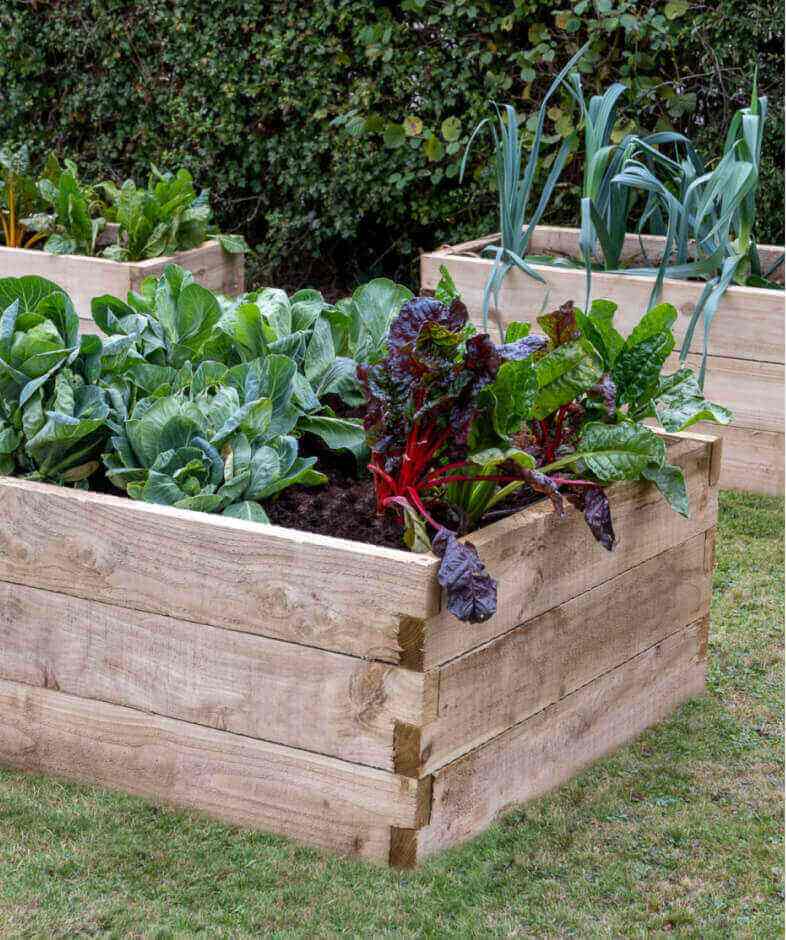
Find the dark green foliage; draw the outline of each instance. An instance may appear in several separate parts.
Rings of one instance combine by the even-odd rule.
[[[257,276],[290,284],[387,272],[414,278],[416,250],[496,230],[496,202],[490,171],[473,176],[487,155],[477,150],[463,187],[457,185],[458,165],[470,131],[487,112],[489,99],[514,102],[533,113],[551,79],[585,40],[592,44],[583,62],[585,93],[594,94],[617,80],[631,85],[620,125],[626,131],[667,126],[686,131],[705,154],[718,152],[730,116],[749,99],[755,53],[759,58],[759,89],[771,99],[759,197],[760,242],[783,240],[783,10],[760,0],[745,7],[728,0],[715,5],[639,4],[626,0],[549,4],[535,0],[381,4],[363,0],[310,3],[159,0],[79,0],[49,5],[8,0],[0,8],[0,80],[3,90],[0,137],[17,144],[28,140],[40,159],[53,147],[76,160],[87,178],[145,178],[150,162],[168,169],[186,165],[199,186],[210,185],[223,231],[243,230],[262,249]],[[577,223],[581,168],[571,161],[549,209],[549,220]],[[553,99],[545,129],[551,153],[571,130],[577,114],[564,94]]]

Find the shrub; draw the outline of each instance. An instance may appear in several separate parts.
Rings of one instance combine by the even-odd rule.
[[[588,95],[619,79],[631,85],[624,130],[670,125],[715,150],[731,113],[748,99],[753,69],[752,49],[759,54],[761,91],[770,96],[772,119],[764,154],[760,241],[783,240],[782,106],[783,10],[757,0],[743,8],[729,0],[693,8],[684,0],[641,4],[628,0],[579,0],[571,5],[537,0],[374,3],[369,0],[318,0],[310,4],[253,0],[231,5],[215,0],[194,4],[179,0],[77,0],[39,4],[8,0],[0,10],[0,136],[15,144],[29,140],[41,155],[54,146],[94,177],[143,175],[151,161],[167,169],[186,164],[200,186],[210,183],[222,208],[218,224],[225,230],[242,229],[261,250],[259,276],[290,284],[387,272],[414,277],[416,250],[493,230],[495,209],[492,178],[482,173],[457,186],[458,163],[469,132],[487,112],[489,99],[514,100],[533,111],[553,76],[584,41],[592,40],[583,81]],[[568,166],[549,221],[577,220],[580,168]],[[550,107],[547,131],[553,146],[570,130],[573,112],[563,96]]]

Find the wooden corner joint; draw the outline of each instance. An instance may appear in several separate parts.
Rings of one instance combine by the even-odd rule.
[[[417,802],[415,824],[415,828],[407,828],[391,827],[390,832],[389,864],[393,867],[405,869],[414,868],[418,860],[418,834],[421,829],[429,824],[431,812],[433,776],[428,776],[418,781],[416,798]]]
[[[405,616],[400,619],[398,631],[398,643],[400,650],[400,657],[399,662],[402,667],[415,671],[423,672],[424,660],[425,632],[425,620]]]
[[[716,528],[714,527],[706,531],[705,535],[704,558],[704,573],[711,577],[714,570],[715,564]]]
[[[698,634],[699,643],[698,656],[700,661],[705,662],[707,658],[708,652],[710,619],[708,615],[701,620],[699,625]]]
[[[709,473],[709,483],[711,487],[717,486],[720,478],[722,461],[723,443],[723,437],[717,436],[713,441],[711,445],[711,451]]]
[[[396,721],[394,725],[393,738],[393,760],[394,772],[399,775],[416,779],[420,777],[421,757],[421,727],[400,721]]]

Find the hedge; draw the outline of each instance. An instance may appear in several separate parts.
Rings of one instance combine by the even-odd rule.
[[[468,180],[460,188],[456,175],[463,145],[491,99],[516,102],[521,111],[533,111],[551,77],[584,40],[592,40],[583,64],[585,90],[596,91],[619,79],[630,85],[623,128],[670,126],[690,132],[705,153],[718,152],[729,115],[748,98],[757,50],[760,88],[770,96],[771,117],[765,151],[759,239],[783,241],[783,6],[756,0],[744,5],[728,0],[713,5],[625,0],[580,0],[572,5],[538,0],[406,0],[397,4],[360,0],[313,0],[309,4],[264,0],[5,0],[0,11],[0,139],[12,143],[28,140],[39,155],[51,148],[77,159],[86,174],[143,175],[150,161],[169,168],[185,163],[211,189],[222,229],[241,230],[259,250],[257,278],[292,285],[309,281],[323,286],[383,272],[412,280],[418,250],[495,230],[495,196],[478,147]],[[575,222],[577,165],[569,166],[548,219]],[[569,101],[557,99],[546,128],[555,142],[573,125]]]

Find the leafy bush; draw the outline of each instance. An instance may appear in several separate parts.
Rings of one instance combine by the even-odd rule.
[[[588,98],[616,80],[629,85],[616,133],[671,129],[688,132],[701,154],[715,154],[733,112],[748,102],[755,54],[758,58],[760,92],[770,97],[770,120],[762,156],[758,240],[783,242],[783,8],[759,0],[743,6],[730,0],[699,6],[675,0],[641,4],[629,0],[433,3],[415,0],[390,5],[358,0],[305,3],[254,0],[234,5],[212,0],[196,5],[174,0],[142,0],[138,2],[80,0],[52,5],[10,0],[0,6],[0,139],[29,145],[42,158],[51,147],[76,160],[88,178],[144,178],[150,164],[185,167],[197,178],[211,180],[222,229],[243,231],[261,250],[265,283],[331,283],[384,272],[414,282],[416,250],[493,232],[496,214],[494,184],[479,153],[464,187],[456,185],[460,159],[471,129],[487,114],[490,100],[516,101],[529,120],[555,74],[585,41],[592,43],[581,70]],[[575,223],[582,183],[580,167],[569,161],[545,221]],[[566,92],[549,103],[545,145],[555,151],[576,125],[577,107]],[[549,168],[544,164],[537,186],[541,189]]]

